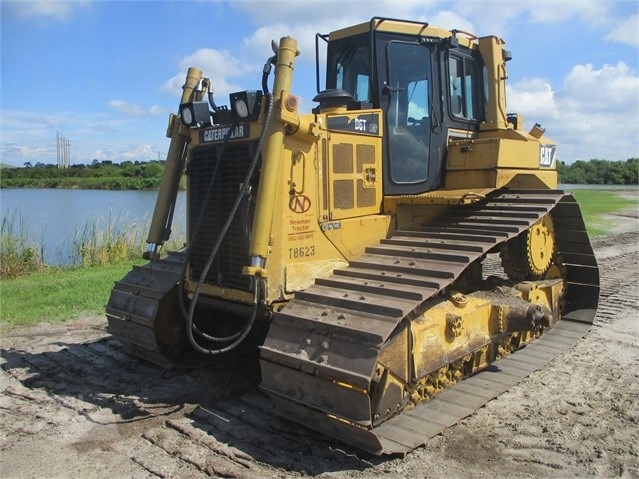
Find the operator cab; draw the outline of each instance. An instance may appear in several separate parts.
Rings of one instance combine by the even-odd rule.
[[[326,35],[316,36],[328,42],[327,54],[326,89],[347,92],[354,98],[348,108],[378,108],[383,111],[384,123],[383,181],[385,194],[419,194],[442,186],[446,144],[449,138],[474,136],[484,115],[486,96],[483,87],[483,63],[477,49],[462,47],[451,32],[429,28],[428,24],[377,18],[373,18],[370,23]]]

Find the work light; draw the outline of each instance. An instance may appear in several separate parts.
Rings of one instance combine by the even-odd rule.
[[[195,101],[193,102],[184,103],[180,105],[179,109],[182,121],[185,126],[189,128],[197,128],[211,125],[211,117],[209,109],[208,102],[204,101]]]
[[[242,120],[253,121],[257,120],[261,109],[262,91],[242,91],[230,94],[230,103],[232,110],[236,116],[238,118]]]

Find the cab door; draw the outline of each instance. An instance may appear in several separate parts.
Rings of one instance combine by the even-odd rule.
[[[438,188],[442,182],[443,149],[446,137],[441,120],[441,99],[438,72],[439,63],[434,59],[438,47],[422,43],[390,40],[381,48],[378,44],[378,53],[383,52],[383,58],[378,57],[380,85],[380,106],[384,113],[385,128],[384,173],[384,194],[416,194]]]

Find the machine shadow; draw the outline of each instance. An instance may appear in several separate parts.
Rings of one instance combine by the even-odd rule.
[[[149,428],[161,425],[172,427],[176,419],[186,418],[187,427],[205,434],[185,432],[188,436],[206,446],[221,444],[257,461],[290,471],[314,475],[329,471],[363,470],[389,460],[366,453],[276,415],[268,398],[259,391],[259,362],[257,352],[232,358],[224,358],[201,368],[165,369],[126,354],[114,338],[107,337],[83,343],[52,342],[48,351],[34,352],[14,348],[0,349],[3,371],[37,394],[43,393],[66,408],[71,409],[97,425],[124,425],[149,420]],[[113,415],[96,414],[101,410],[109,411]],[[18,394],[30,395],[28,390]]]

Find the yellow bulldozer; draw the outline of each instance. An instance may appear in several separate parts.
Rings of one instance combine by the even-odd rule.
[[[376,17],[365,23],[316,36],[317,106],[309,113],[299,112],[299,98],[290,90],[298,51],[296,39],[283,37],[264,66],[260,89],[231,93],[228,105],[216,105],[211,80],[195,67],[188,70],[178,113],[170,116],[167,134],[171,141],[148,238],[147,265],[136,267],[114,286],[107,307],[108,329],[130,353],[162,365],[196,364],[209,358],[260,349],[261,389],[283,416],[372,453],[406,453],[469,414],[575,343],[591,326],[598,302],[599,270],[574,196],[557,189],[556,147],[539,124],[524,132],[522,115],[506,113],[506,62],[512,58],[500,38],[432,27],[427,23]],[[161,257],[160,250],[170,233],[180,179],[187,172],[187,241],[184,249]],[[319,56],[326,49],[325,89],[320,88]]]

